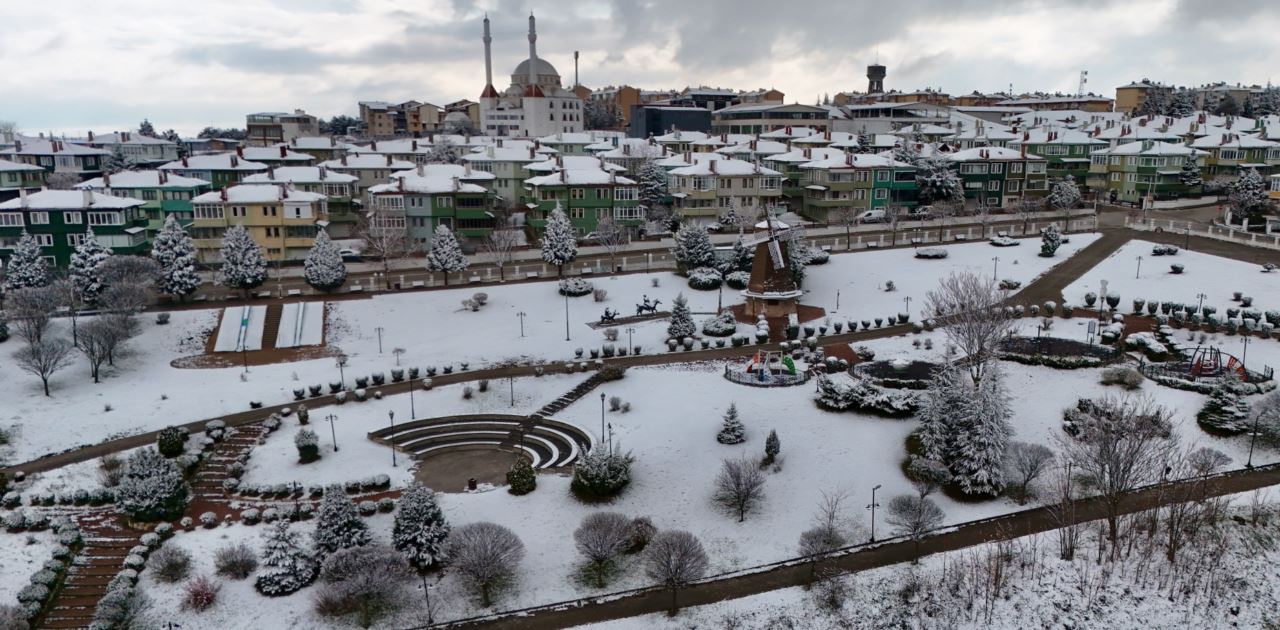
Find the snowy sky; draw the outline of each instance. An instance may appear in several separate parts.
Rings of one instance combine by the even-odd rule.
[[[304,109],[316,115],[355,114],[356,100],[423,100],[439,104],[478,96],[483,86],[481,19],[486,10],[493,20],[495,85],[505,89],[511,69],[527,55],[526,18],[531,9],[538,15],[540,52],[572,83],[572,51],[581,50],[581,82],[591,88],[620,82],[647,88],[679,88],[692,83],[738,88],[777,87],[792,101],[812,102],[823,93],[865,88],[865,66],[877,57],[888,66],[888,88],[938,87],[953,94],[1004,89],[1074,91],[1080,69],[1089,69],[1088,89],[1114,97],[1114,87],[1144,77],[1187,85],[1222,80],[1264,84],[1280,63],[1280,49],[1268,34],[1280,29],[1280,4],[1261,0],[923,0],[874,1],[798,0],[425,0],[44,0],[37,2],[0,1],[1,120],[15,120],[25,132],[123,129],[147,117],[159,128],[191,133],[206,125],[243,126],[245,112]]]

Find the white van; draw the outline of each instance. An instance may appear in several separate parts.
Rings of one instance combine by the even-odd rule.
[[[886,218],[886,214],[884,210],[868,210],[857,215],[857,223],[875,223],[884,222]]]

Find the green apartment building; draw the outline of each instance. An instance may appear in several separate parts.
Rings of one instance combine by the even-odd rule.
[[[1205,181],[1219,176],[1236,177],[1243,169],[1254,168],[1265,177],[1276,172],[1280,166],[1280,143],[1248,135],[1228,132],[1222,132],[1201,137],[1192,142],[1190,146],[1206,152],[1203,163],[1202,174]]]
[[[88,229],[92,228],[97,241],[117,254],[145,254],[148,250],[147,219],[142,200],[106,195],[88,190],[42,190],[0,203],[0,257],[8,259],[24,231],[33,235],[41,245],[43,254],[53,266],[67,267],[74,248],[82,242]]]
[[[236,185],[247,175],[267,171],[268,165],[245,160],[236,152],[218,154],[189,156],[160,166],[159,170],[175,175],[202,180],[210,183],[213,189],[220,189]]]
[[[1209,153],[1186,145],[1146,140],[1097,151],[1092,154],[1091,168],[1087,182],[1089,189],[1105,191],[1108,197],[1114,196],[1116,200],[1138,203],[1148,195],[1158,199],[1174,198],[1197,192],[1181,182],[1182,166],[1189,157],[1194,157],[1204,173],[1204,163]]]
[[[612,216],[618,225],[628,228],[638,228],[644,224],[644,213],[638,202],[639,188],[634,180],[599,167],[560,170],[549,174],[533,177],[525,181],[526,195],[526,224],[539,234],[545,227],[547,216],[557,205],[564,210],[578,235],[585,235],[595,230],[601,217]]]
[[[481,239],[498,226],[494,211],[499,199],[489,185],[496,179],[493,174],[457,165],[435,164],[420,165],[416,169],[396,173],[391,176],[391,182],[374,186],[369,189],[371,221],[374,217],[384,228],[393,229],[402,222],[409,239],[421,250],[428,249],[438,226],[445,225],[462,238]]]
[[[183,227],[191,224],[193,217],[192,198],[211,190],[211,184],[203,180],[175,175],[163,171],[152,170],[148,171],[124,171],[89,180],[75,187],[117,197],[137,199],[143,202],[142,209],[147,215],[148,223],[147,228],[149,236],[153,236],[162,228],[167,217],[173,214]]]
[[[41,167],[48,173],[69,173],[83,179],[101,174],[111,152],[107,150],[73,144],[60,140],[46,140],[31,142],[24,142],[20,140],[16,141],[12,153],[14,161]]]
[[[912,207],[917,204],[916,169],[911,165],[883,155],[840,152],[839,154],[801,164],[799,168],[807,173],[802,206],[797,211],[813,221],[837,222],[837,212],[850,207],[856,213],[889,206]]]
[[[1089,173],[1092,152],[1109,147],[1108,141],[1095,138],[1083,131],[1068,129],[1043,128],[1025,131],[1009,145],[1014,149],[1025,148],[1026,152],[1044,158],[1047,163],[1047,174],[1050,180],[1070,175],[1080,184],[1086,181]]]
[[[987,147],[968,149],[949,154],[945,158],[954,164],[963,184],[966,202],[987,207],[1008,207],[1026,198],[1044,197],[1048,190],[1047,163],[1044,158],[1026,151],[1009,148]]]
[[[780,173],[783,198],[790,208],[803,213],[807,188],[810,183],[811,169],[801,168],[806,163],[831,159],[843,159],[845,152],[837,148],[812,146],[803,148],[794,148],[790,151],[769,156],[762,161],[763,165]]]
[[[21,191],[34,192],[46,186],[46,170],[38,166],[0,159],[0,202],[18,196]]]

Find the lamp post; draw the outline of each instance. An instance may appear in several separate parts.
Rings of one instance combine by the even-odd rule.
[[[835,304],[835,311],[839,312],[840,295],[840,291],[841,290],[837,289]]]
[[[1000,257],[996,256],[992,258],[993,262],[993,280],[998,279],[998,266],[999,258]]]
[[[339,447],[336,441],[336,432],[334,428],[334,421],[338,419],[335,414],[330,413],[326,416],[326,420],[329,422],[331,429],[331,437],[333,441],[334,449],[335,453],[339,451]]]
[[[397,466],[396,449],[393,441],[389,439],[388,443],[391,448],[392,460],[393,468]],[[388,410],[391,433],[390,437],[394,435],[394,410]]]
[[[1262,413],[1255,413],[1254,418],[1253,426],[1251,431],[1248,455],[1246,466],[1247,469],[1252,469],[1252,456],[1257,435],[1259,422],[1262,415]]]
[[[510,406],[514,408],[514,376],[509,376],[510,402]]]
[[[602,392],[600,393],[601,411],[601,440],[604,441],[605,439],[605,401],[606,395]]]
[[[1248,331],[1245,331],[1245,336],[1242,337],[1243,348],[1243,352],[1241,360],[1241,367],[1244,372],[1245,381],[1247,378],[1247,350],[1250,342],[1250,338],[1248,335]]]
[[[336,366],[340,368],[340,381],[342,386],[345,387],[345,383],[344,368],[348,361],[348,356],[345,354],[340,354],[336,357],[335,362]]]
[[[522,338],[525,337],[524,324],[524,319],[527,314],[521,310],[517,314],[520,324],[520,335]]]
[[[870,542],[875,543],[875,511],[878,506],[875,497],[876,497],[876,493],[881,487],[881,485],[875,485],[872,490],[872,495],[871,502],[867,507],[867,509],[871,510],[871,527]]]
[[[908,321],[910,317],[910,304],[912,299],[909,295],[904,298],[905,306],[905,311],[908,316]]]
[[[1198,305],[1197,312],[1202,314],[1203,304],[1204,301],[1207,297],[1207,295],[1203,293],[1196,294],[1198,301]]]
[[[383,354],[383,349],[382,338],[384,330],[383,326],[379,326],[375,328],[378,338],[379,354]]]
[[[628,339],[629,351],[633,351],[635,346],[633,345],[632,340],[633,333],[635,332],[635,327],[627,327],[626,331],[628,335]]]
[[[1139,255],[1136,257],[1137,263],[1137,269],[1135,273],[1135,279],[1138,279],[1140,277],[1140,273],[1141,263],[1143,259],[1143,256]]]
[[[569,312],[569,299],[568,292],[564,292],[565,304],[565,321],[566,337],[566,341],[571,341],[570,335]]]

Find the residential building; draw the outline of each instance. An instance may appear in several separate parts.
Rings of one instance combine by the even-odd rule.
[[[33,142],[25,142],[17,140],[12,151],[13,161],[42,167],[47,173],[70,173],[83,180],[101,174],[106,161],[112,152],[106,150],[69,143],[62,140],[45,140]]]
[[[636,178],[642,165],[648,160],[652,159],[656,160],[667,156],[667,151],[665,147],[654,142],[650,139],[646,140],[631,138],[614,138],[608,141],[587,146],[587,149],[607,162],[623,167],[629,177]]]
[[[897,161],[886,155],[858,154],[828,149],[823,152],[821,158],[800,164],[799,168],[806,173],[802,204],[793,209],[810,220],[824,222],[837,222],[842,211],[848,208],[856,212],[890,206],[910,207],[916,205],[916,169],[909,164]]]
[[[0,159],[0,202],[19,196],[20,191],[34,192],[46,186],[47,171],[36,165]]]
[[[619,122],[618,128],[625,128],[630,124],[633,108],[641,105],[641,91],[637,88],[626,85],[610,86],[591,91],[586,100],[615,114]]]
[[[966,149],[946,155],[945,159],[957,165],[957,171],[963,183],[966,203],[993,208],[1010,206],[1026,198],[1036,198],[1044,196],[1048,191],[1047,162],[1044,158],[1021,149],[991,147]]]
[[[805,163],[838,158],[843,159],[846,150],[827,146],[801,146],[794,142],[792,150],[767,156],[761,158],[761,163],[765,166],[781,173],[783,198],[788,205],[798,211],[803,208],[811,171],[802,167]]]
[[[613,138],[626,137],[621,132],[599,130],[597,131],[575,132],[559,132],[538,138],[538,143],[553,148],[561,155],[588,155],[586,147]]]
[[[678,127],[660,135],[653,136],[653,141],[666,148],[670,153],[679,154],[696,150],[692,143],[709,138],[709,134],[702,131],[687,130]]]
[[[464,114],[469,122],[468,129],[473,133],[481,133],[480,104],[474,101],[467,99],[462,99],[445,105],[444,108],[446,119],[450,118],[451,114]],[[442,119],[442,127],[447,127],[450,125],[445,125]],[[449,130],[457,132],[456,128]]]
[[[714,111],[712,115],[712,133],[739,133],[750,134],[766,132],[789,126],[807,126],[823,131],[830,127],[830,112],[824,107],[796,104],[760,103],[751,103],[728,106]]]
[[[263,250],[264,255],[268,261],[279,262],[303,260],[312,246],[319,227],[327,225],[326,195],[319,193],[305,192],[274,184],[242,184],[202,194],[193,199],[194,219],[189,230],[197,250],[197,259],[206,263],[221,262],[220,250],[226,229],[234,225],[244,225],[252,238]]]
[[[359,115],[366,136],[374,138],[387,138],[410,135],[416,136],[424,132],[439,130],[445,113],[441,107],[432,104],[412,100],[395,104],[382,101],[362,101],[358,103]]]
[[[1231,85],[1224,82],[1220,82],[1197,87],[1192,90],[1196,109],[1217,112],[1228,97],[1236,103],[1237,109],[1236,114],[1242,114],[1246,103],[1250,100],[1253,88],[1237,84]]]
[[[464,163],[471,165],[472,169],[492,174],[494,178],[489,186],[497,195],[497,207],[504,208],[518,207],[525,193],[524,181],[533,175],[525,167],[532,163],[545,162],[549,155],[540,151],[555,151],[547,147],[535,148],[532,143],[527,146],[511,146],[491,145],[462,157]]]
[[[331,136],[317,136],[313,137],[301,137],[295,138],[285,145],[288,151],[311,156],[314,162],[321,162],[338,158],[346,154],[352,146],[344,142],[340,142]]]
[[[1030,154],[1043,157],[1047,162],[1047,174],[1050,179],[1071,175],[1077,183],[1084,183],[1088,178],[1092,153],[1109,145],[1108,141],[1094,137],[1084,131],[1062,128],[1045,127],[1024,132],[1008,145],[1014,148],[1024,148]]]
[[[950,145],[956,148],[965,149],[979,147],[1005,147],[1020,137],[1001,125],[989,123],[982,119],[978,119],[971,124],[964,125],[957,123],[954,132],[948,136],[940,136]]]
[[[697,87],[687,87],[674,97],[669,100],[669,105],[699,107],[713,112],[739,103],[739,91],[727,89],[701,86]]]
[[[545,229],[547,216],[557,205],[565,211],[576,233],[583,236],[595,230],[600,219],[611,215],[616,223],[633,232],[645,223],[643,208],[639,206],[639,187],[635,181],[617,173],[621,168],[593,158],[580,158],[566,163],[565,167],[547,174],[535,176],[525,181],[526,192],[526,224],[538,233]]]
[[[393,174],[391,182],[372,187],[369,191],[370,202],[369,215],[372,229],[393,229],[402,224],[410,240],[421,250],[427,250],[439,226],[444,225],[464,239],[481,239],[498,226],[497,216],[501,216],[503,210],[493,190],[486,185],[495,179],[492,174],[457,165],[431,164]]]
[[[998,103],[1009,99],[1009,95],[1001,93],[986,94],[976,91],[970,93],[956,96],[951,99],[951,105],[954,107],[969,108],[983,108],[995,106]]]
[[[695,153],[693,165],[673,169],[668,173],[669,189],[675,201],[675,210],[683,222],[707,225],[718,221],[719,216],[732,208],[738,213],[753,216],[778,205],[783,199],[782,173],[754,162],[729,158],[713,159],[701,158]]]
[[[75,187],[117,197],[142,200],[141,210],[146,213],[148,237],[152,237],[162,228],[167,217],[172,215],[183,225],[189,225],[193,217],[192,198],[210,190],[212,185],[208,181],[174,174],[162,170],[124,171],[113,174],[104,173],[101,177],[89,180]]]
[[[1087,185],[1089,189],[1106,195],[1113,201],[1141,202],[1144,197],[1163,199],[1179,197],[1195,191],[1183,184],[1180,176],[1186,159],[1195,159],[1203,170],[1208,152],[1177,143],[1143,140],[1096,151],[1091,154],[1091,164]]]
[[[769,88],[743,92],[739,94],[738,102],[745,104],[757,104],[766,103],[781,104],[785,102],[785,94],[777,89]]]
[[[268,165],[243,159],[237,151],[229,153],[190,156],[160,166],[159,170],[175,175],[197,179],[209,182],[214,189],[224,188],[238,183],[247,175],[268,170]]]
[[[324,162],[319,165],[335,173],[342,173],[357,177],[355,195],[357,199],[364,200],[368,189],[375,185],[388,182],[392,173],[415,168],[417,164],[411,161],[395,159],[391,156],[377,153],[364,153],[352,152],[337,159]]]
[[[629,120],[627,135],[633,138],[645,138],[662,135],[669,131],[680,130],[705,134],[711,130],[711,112],[703,108],[691,107],[680,107],[664,105],[639,105],[633,107],[628,115]]]
[[[882,94],[879,100],[880,102],[895,103],[921,103],[933,105],[946,106],[950,105],[952,100],[949,94],[934,89],[926,88],[926,89],[907,92],[892,91]]]
[[[1190,146],[1207,152],[1203,162],[1203,175],[1206,180],[1221,176],[1235,178],[1242,169],[1254,168],[1265,177],[1280,168],[1280,142],[1271,141],[1240,133],[1223,132],[1195,139]]]
[[[350,238],[354,236],[357,211],[362,199],[358,193],[358,176],[332,171],[324,166],[292,166],[278,167],[270,166],[266,172],[249,175],[242,179],[242,183],[247,185],[270,184],[289,187],[294,190],[325,195],[329,223],[326,229],[332,238]]]
[[[1080,96],[1070,95],[1035,95],[1012,98],[996,103],[999,106],[1025,107],[1035,110],[1079,110],[1093,112],[1108,112],[1113,111],[1113,100],[1102,96],[1089,94]]]
[[[488,16],[484,20],[484,37],[486,85],[480,97],[480,130],[487,135],[502,136],[526,136],[537,137],[560,132],[579,132],[584,129],[582,100],[573,92],[563,87],[559,73],[550,63],[537,57],[535,17],[529,16],[529,58],[519,64],[511,75],[511,85],[501,94],[493,86],[490,45],[492,41]]]
[[[265,112],[246,115],[247,144],[260,147],[268,147],[292,140],[298,137],[319,135],[318,119],[300,109],[295,109],[293,113],[277,112]]]
[[[258,147],[253,146],[236,148],[235,153],[239,159],[264,164],[278,166],[304,166],[311,165],[315,160],[310,154],[292,151],[287,143],[280,143],[274,146]]]
[[[69,141],[81,145],[104,149],[113,153],[117,145],[131,163],[140,167],[153,167],[179,158],[179,147],[177,143],[161,138],[146,136],[133,132],[120,132],[96,135],[91,130],[85,138]]]
[[[1172,96],[1173,88],[1145,78],[1116,88],[1116,97],[1114,103],[1114,111],[1126,114],[1133,114],[1142,109],[1147,100],[1153,97],[1167,99]]]
[[[838,123],[833,130],[857,133],[890,133],[902,126],[918,123],[945,125],[950,119],[949,111],[947,107],[922,103],[877,103],[862,105],[851,105],[843,108],[849,117]]]
[[[225,138],[189,138],[182,139],[182,143],[185,147],[188,155],[193,155],[211,153],[220,153],[234,150],[244,145],[243,141],[235,139]]]
[[[24,189],[19,197],[0,203],[0,257],[9,258],[23,231],[32,234],[41,246],[42,254],[52,266],[66,267],[76,246],[82,243],[87,232],[91,227],[97,241],[117,254],[145,254],[148,249],[146,213],[140,208],[144,202],[138,199],[117,197],[86,190],[44,190],[27,194]]]

